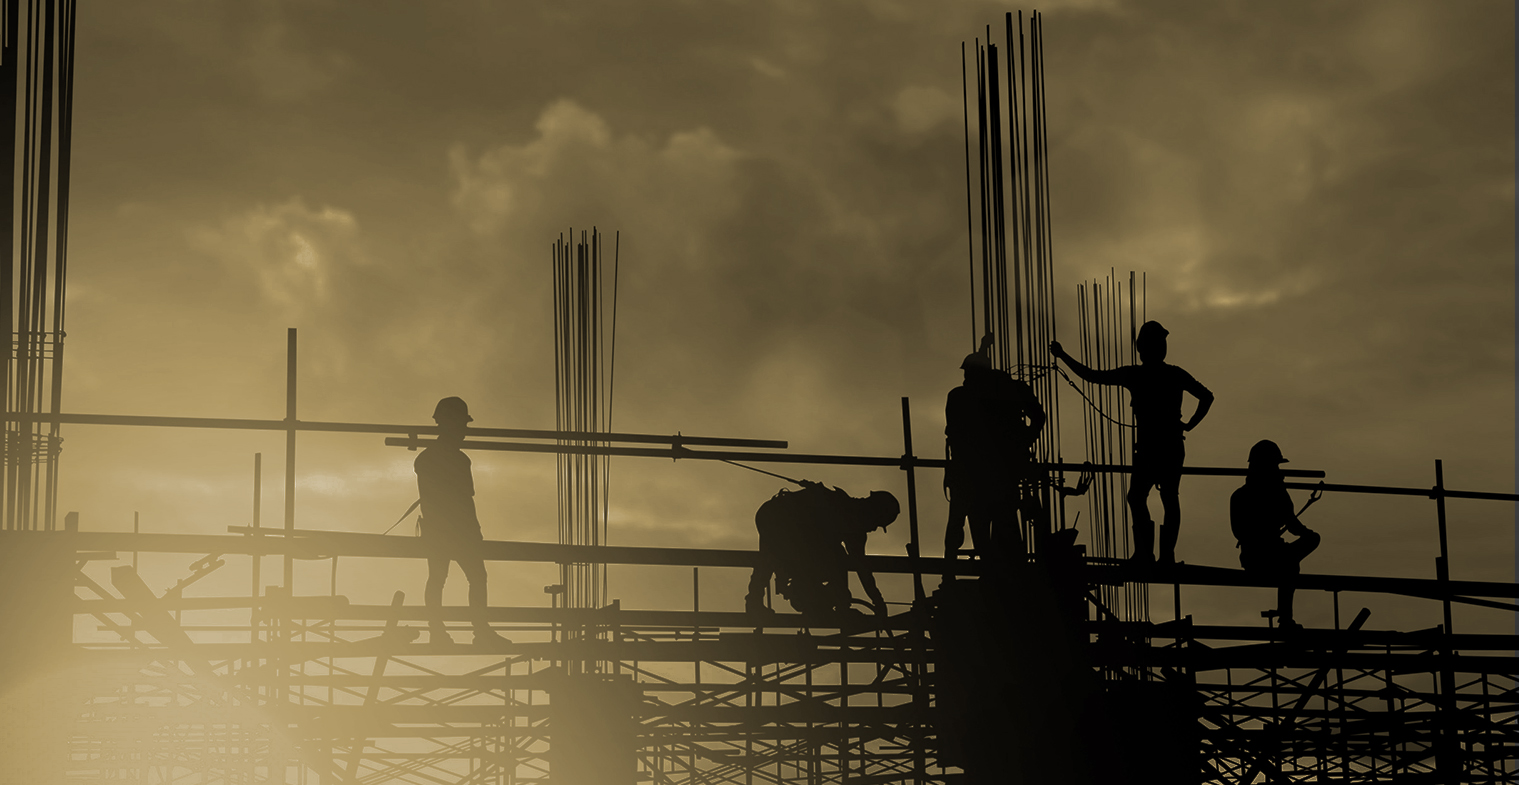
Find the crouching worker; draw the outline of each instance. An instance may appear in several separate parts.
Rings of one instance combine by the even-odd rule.
[[[1231,529],[1237,540],[1241,565],[1247,571],[1281,582],[1278,595],[1278,621],[1283,632],[1301,629],[1301,625],[1293,620],[1293,579],[1300,573],[1300,562],[1320,545],[1320,535],[1304,526],[1299,520],[1286,487],[1280,464],[1287,462],[1277,445],[1269,440],[1261,440],[1250,450],[1246,483],[1232,495],[1230,502]],[[1289,543],[1283,539],[1283,532],[1289,532],[1297,538]]]
[[[760,507],[755,517],[759,538],[759,561],[751,576],[745,602],[746,612],[767,612],[763,596],[773,574],[779,594],[789,600],[794,609],[804,614],[835,614],[849,612],[852,598],[848,583],[849,562],[863,557],[868,533],[885,528],[899,515],[900,508],[895,496],[885,491],[875,491],[865,498],[852,497],[842,490],[803,480],[801,491],[782,490]],[[870,570],[857,561],[857,575],[877,615],[886,616],[887,608]]]

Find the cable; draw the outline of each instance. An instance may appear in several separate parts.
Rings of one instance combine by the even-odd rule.
[[[1048,371],[1052,370],[1059,374],[1081,397],[1095,412],[1108,421],[1119,426],[1132,429],[1137,427],[1136,425],[1122,422],[1114,419],[1108,415],[1082,391],[1066,373],[1058,365],[1044,366],[1027,365],[1019,366]],[[1032,374],[1029,378],[1036,379],[1044,374]]]
[[[790,482],[805,488],[810,484],[817,484],[795,479],[779,474],[738,463],[734,461],[723,459],[719,459],[721,462],[726,463]]]
[[[419,507],[421,501],[420,498],[412,504],[400,518],[382,533],[382,536],[386,535],[410,515],[415,510]]]

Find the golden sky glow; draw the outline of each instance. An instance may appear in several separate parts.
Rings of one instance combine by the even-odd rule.
[[[286,327],[299,328],[301,419],[426,423],[437,398],[463,396],[481,427],[553,427],[550,247],[569,228],[621,231],[616,430],[789,440],[795,452],[901,455],[900,397],[911,397],[918,453],[940,455],[944,398],[970,348],[959,47],[1006,10],[1000,3],[251,3],[85,2],[79,7],[65,412],[282,418]],[[1148,273],[1147,314],[1171,329],[1170,356],[1218,395],[1212,415],[1188,440],[1189,463],[1240,466],[1255,439],[1274,438],[1297,467],[1326,469],[1331,481],[1427,487],[1440,457],[1452,488],[1504,491],[1514,482],[1514,12],[1511,2],[1090,2],[1044,6],[1055,255],[1062,293],[1113,269]],[[253,453],[263,452],[265,524],[281,514],[282,435],[66,427],[60,503],[92,530],[129,530],[136,510],[148,530],[217,533],[251,520]],[[730,467],[627,458],[612,463],[612,543],[753,547],[753,511],[780,483]],[[301,436],[299,526],[379,533],[417,496],[408,453],[365,435]],[[1310,515],[1326,539],[1305,570],[1433,576],[1432,503],[1327,497]],[[553,461],[494,452],[474,458],[486,537],[549,541],[554,535]],[[1453,504],[1457,577],[1510,580],[1514,529],[1511,505]],[[1232,481],[1187,480],[1180,559],[1234,567],[1224,509]],[[507,604],[541,604],[547,576],[493,567],[493,591]],[[901,472],[820,468],[803,474],[860,493],[879,487],[901,492]],[[925,541],[937,547],[945,514],[937,475],[919,480]],[[356,602],[381,603],[410,576],[341,577]],[[627,606],[668,601],[629,572],[610,591]],[[1188,598],[1218,620],[1250,620],[1256,609]],[[704,608],[738,608],[738,580],[703,597]],[[871,550],[900,553],[906,526],[897,526]],[[1326,609],[1305,599],[1299,614],[1311,625]],[[326,591],[325,571],[296,590]]]

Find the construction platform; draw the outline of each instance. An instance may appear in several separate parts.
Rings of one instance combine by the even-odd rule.
[[[1089,588],[1143,579],[1189,586],[1270,586],[1241,571],[1183,565],[1159,574],[1092,558],[1066,562],[1076,573],[1055,581],[1040,562],[978,578],[976,562],[868,556],[872,571],[956,576],[908,611],[883,618],[601,608],[491,607],[486,618],[505,641],[468,644],[469,608],[445,608],[456,643],[429,641],[427,611],[397,593],[394,605],[356,605],[339,596],[182,596],[184,587],[213,570],[250,565],[254,556],[415,559],[428,556],[413,538],[238,528],[228,535],[0,532],[11,607],[37,645],[9,650],[13,702],[33,688],[68,697],[57,713],[33,712],[9,731],[59,767],[41,781],[526,783],[531,782],[809,783],[960,782],[980,767],[990,738],[1001,766],[1048,782],[1170,781],[1273,782],[1513,782],[1507,762],[1519,754],[1516,636],[1374,629],[1363,615],[1345,628],[1285,633],[1270,628],[1120,621],[1107,614]],[[480,546],[486,560],[749,568],[757,556],[749,551],[585,546],[491,541]],[[1519,586],[1503,583],[1303,575],[1298,587],[1460,602],[1512,604]],[[179,586],[154,592],[128,563],[127,551],[194,556]],[[75,644],[71,628],[114,632],[118,644]],[[1058,590],[1081,585],[1080,612]],[[109,566],[110,586],[87,576]]]

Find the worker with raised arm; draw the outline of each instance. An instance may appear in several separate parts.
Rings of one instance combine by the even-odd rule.
[[[1150,490],[1157,487],[1163,508],[1163,520],[1160,530],[1160,564],[1175,564],[1175,549],[1181,520],[1179,485],[1184,459],[1184,433],[1193,430],[1208,413],[1215,396],[1184,369],[1166,363],[1168,331],[1156,321],[1146,321],[1139,331],[1134,344],[1142,363],[1104,370],[1092,369],[1070,357],[1057,341],[1050,344],[1050,351],[1057,360],[1063,360],[1077,376],[1091,383],[1122,386],[1129,391],[1136,429],[1132,457],[1132,478],[1127,498],[1133,517],[1134,549],[1129,561],[1141,565],[1154,564],[1154,523],[1147,506]],[[1183,393],[1191,394],[1198,401],[1190,418],[1183,423],[1181,412]]]
[[[1247,571],[1283,581],[1278,590],[1278,626],[1284,633],[1302,629],[1293,618],[1294,578],[1300,573],[1300,562],[1320,545],[1321,537],[1300,522],[1286,487],[1280,464],[1287,462],[1278,445],[1271,440],[1260,440],[1249,452],[1246,483],[1232,494],[1230,501],[1230,524],[1239,549],[1241,566]],[[1296,539],[1289,543],[1282,536],[1284,532],[1294,534]],[[1317,493],[1309,499],[1310,503],[1318,497]]]

